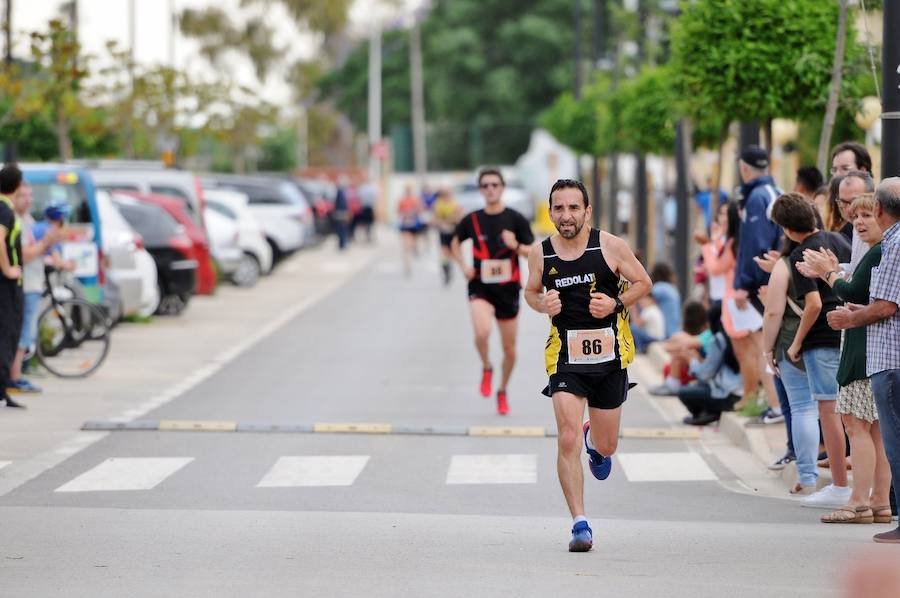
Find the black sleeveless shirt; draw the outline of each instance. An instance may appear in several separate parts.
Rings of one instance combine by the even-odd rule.
[[[563,310],[551,319],[551,328],[545,351],[546,368],[548,376],[558,372],[570,372],[588,374],[605,374],[612,370],[624,368],[633,361],[635,350],[626,310],[619,314],[613,313],[602,319],[595,318],[589,312],[590,294],[596,291],[615,298],[627,288],[627,283],[611,270],[602,254],[599,230],[591,228],[585,252],[578,258],[569,262],[557,256],[549,238],[543,241],[543,269],[542,284],[548,290],[558,290]]]

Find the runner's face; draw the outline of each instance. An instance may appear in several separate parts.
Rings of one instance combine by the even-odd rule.
[[[550,212],[550,217],[558,232],[563,238],[570,239],[578,236],[591,212],[590,205],[586,209],[580,189],[572,188],[565,188],[556,191],[552,194]]]
[[[479,184],[480,190],[485,200],[486,204],[495,204],[500,201],[504,188],[501,178],[495,175],[489,174],[481,177]]]

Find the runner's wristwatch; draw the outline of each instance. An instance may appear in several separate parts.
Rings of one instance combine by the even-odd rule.
[[[619,297],[614,297],[615,304],[614,313],[618,314],[622,313],[625,309],[624,305]]]

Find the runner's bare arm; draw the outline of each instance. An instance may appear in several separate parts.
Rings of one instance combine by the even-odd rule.
[[[528,257],[528,278],[524,290],[524,296],[526,301],[531,308],[540,313],[546,313],[544,305],[544,297],[542,281],[543,269],[543,262],[542,247],[538,244],[534,244],[531,248]]]
[[[638,260],[625,241],[612,235],[607,235],[608,243],[616,260],[616,272],[630,283],[628,290],[618,296],[626,308],[630,308],[642,297],[649,293],[652,285],[649,275],[643,266]]]
[[[466,278],[470,281],[474,276],[474,270],[470,265],[466,264],[463,258],[461,248],[461,244],[458,237],[455,234],[451,242],[451,252],[453,259],[458,265],[461,271]]]

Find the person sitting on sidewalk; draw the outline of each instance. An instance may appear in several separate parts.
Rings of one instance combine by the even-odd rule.
[[[704,426],[718,421],[723,411],[729,411],[740,398],[742,383],[737,360],[728,337],[723,331],[720,318],[711,314],[709,330],[713,335],[705,346],[705,355],[698,352],[694,353],[689,363],[688,371],[697,380],[680,388],[678,392],[678,398],[690,413],[683,421],[689,425]]]
[[[682,328],[681,315],[681,296],[675,284],[675,276],[672,268],[667,262],[657,262],[650,273],[652,283],[651,294],[665,317],[665,334],[663,340],[667,340]]]
[[[652,295],[648,294],[639,299],[636,305],[637,309],[633,309],[630,313],[630,326],[635,343],[635,347],[638,353],[645,354],[652,343],[662,341],[665,335],[665,323],[664,316]]]
[[[665,344],[665,348],[670,357],[670,361],[664,369],[665,380],[663,384],[650,390],[651,394],[658,396],[677,396],[679,389],[690,381],[689,364],[696,352],[704,352],[713,335],[707,328],[708,317],[706,308],[700,303],[695,301],[690,301],[684,305],[684,331],[675,333]]]
[[[823,523],[863,523],[874,522],[889,523],[892,517],[889,499],[891,476],[883,444],[870,381],[866,374],[866,328],[860,327],[846,331],[844,336],[837,380],[840,385],[835,410],[840,415],[850,441],[854,469],[852,491],[848,504],[821,518]],[[804,261],[829,285],[841,301],[860,304],[868,301],[871,274],[881,261],[881,243],[882,232],[874,216],[874,196],[866,193],[854,200],[850,209],[855,229],[861,241],[872,247],[857,263],[851,283],[836,275],[842,268],[834,253],[810,249],[804,251]]]
[[[882,437],[893,478],[900,479],[900,311],[898,307],[900,303],[900,176],[883,179],[876,190],[875,215],[880,228],[884,231],[882,242],[882,257],[878,270],[873,270],[870,286],[869,303],[865,306],[853,304],[837,308],[828,315],[828,323],[837,330],[867,326],[866,351],[866,373],[870,377],[874,399],[878,411]],[[900,527],[876,535],[872,538],[875,542],[900,544]],[[897,498],[897,488],[895,484],[894,493]]]

